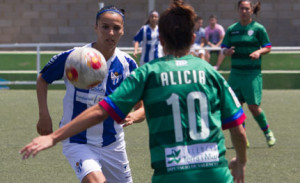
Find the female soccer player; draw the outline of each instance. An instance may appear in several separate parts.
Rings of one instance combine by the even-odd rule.
[[[264,111],[260,108],[262,93],[262,85],[261,62],[261,55],[269,53],[271,49],[271,44],[268,35],[264,26],[255,21],[252,20],[252,13],[256,14],[260,9],[260,2],[254,5],[251,0],[240,0],[238,3],[238,9],[240,21],[230,26],[226,32],[222,45],[224,49],[224,54],[231,57],[232,64],[231,67],[231,72],[229,78],[229,83],[236,94],[241,104],[246,102],[250,111],[254,117],[261,129],[264,133],[268,144],[270,147],[275,145],[276,140],[272,132],[269,127]]]
[[[109,116],[122,123],[122,121],[135,103],[143,99],[146,117],[149,129],[151,161],[154,172],[152,179],[153,183],[172,182],[234,182],[244,182],[244,178],[246,159],[246,139],[245,132],[241,124],[245,120],[245,115],[239,103],[230,87],[220,74],[206,61],[188,54],[195,37],[193,29],[195,13],[192,7],[177,0],[174,0],[170,7],[161,16],[159,22],[161,43],[164,49],[165,56],[148,63],[137,69],[128,77],[114,93],[104,99],[100,103],[82,113],[69,124],[49,135],[36,138],[21,150],[25,159],[31,155],[35,156],[38,152],[52,146],[71,135],[98,123]],[[225,158],[225,147],[222,129],[230,129],[233,144],[236,150],[236,157],[231,160],[229,167]],[[136,117],[143,116],[143,111],[137,110],[141,113],[136,113]],[[232,176],[228,167],[232,169]]]
[[[149,15],[148,19],[145,25],[143,25],[137,33],[134,38],[134,56],[137,57],[140,42],[141,44],[142,42],[142,51],[140,59],[140,66],[154,59],[158,58],[162,56],[162,50],[159,39],[158,22],[159,17],[159,13],[156,11],[151,11]]]
[[[118,42],[123,35],[124,19],[124,12],[113,6],[109,6],[99,10],[96,16],[96,23],[94,29],[97,36],[96,41],[85,46],[86,47],[92,47],[100,51],[104,56],[107,62],[108,69],[108,73],[102,84],[88,90],[84,90],[76,88],[68,81],[64,75],[64,68],[67,57],[74,49],[69,50],[53,57],[41,72],[37,80],[37,92],[39,108],[39,120],[37,124],[37,130],[40,135],[46,135],[52,132],[52,121],[48,110],[47,101],[47,88],[53,81],[64,78],[66,89],[66,93],[63,102],[63,116],[60,122],[60,127],[64,126],[86,109],[101,101],[104,97],[112,93],[121,83],[137,66],[134,60],[127,54],[116,48]],[[124,133],[121,125],[117,123],[111,118],[107,118],[102,123],[75,134],[63,141],[63,153],[74,170],[79,180],[84,183],[89,182],[105,182],[105,177],[108,182],[132,182],[131,173],[125,149]]]

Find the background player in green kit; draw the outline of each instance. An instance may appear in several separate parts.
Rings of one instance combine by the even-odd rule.
[[[194,26],[195,13],[192,7],[181,2],[174,0],[170,7],[162,13],[159,23],[160,39],[166,56],[152,61],[135,70],[121,85],[114,93],[81,114],[70,123],[49,135],[36,138],[21,150],[24,158],[28,158],[32,153],[33,157],[40,151],[48,148],[65,138],[100,122],[109,116],[121,123],[137,102],[143,99],[144,107],[134,113],[136,119],[142,119],[146,116],[149,129],[150,140],[151,166],[155,170],[151,181],[155,183],[184,182],[218,182],[223,183],[234,182],[244,182],[246,160],[246,136],[242,124],[246,117],[241,106],[234,93],[222,76],[206,61],[188,54],[195,37],[193,30]],[[236,151],[236,157],[231,160],[229,166],[225,157],[225,140],[221,128],[230,130],[231,138]]]
[[[260,8],[260,1],[254,5],[250,0],[240,0],[238,3],[238,10],[240,18],[240,21],[232,25],[227,30],[222,45],[224,49],[224,54],[231,57],[231,71],[228,82],[236,94],[241,104],[246,102],[250,111],[265,135],[267,143],[270,147],[275,145],[276,140],[272,132],[269,128],[265,113],[260,107],[262,95],[262,85],[261,62],[261,55],[269,53],[271,49],[271,44],[267,33],[264,26],[252,20],[251,16],[254,12],[256,15]],[[247,146],[249,146],[249,142],[247,140]]]

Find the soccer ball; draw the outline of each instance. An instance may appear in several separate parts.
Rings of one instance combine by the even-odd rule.
[[[106,61],[103,55],[97,50],[93,48],[87,47],[81,47],[79,48],[75,48],[75,50],[70,53],[66,61],[65,66],[65,73],[68,80],[76,87],[80,89],[89,89],[96,86],[101,83],[102,83],[107,73],[107,68]]]

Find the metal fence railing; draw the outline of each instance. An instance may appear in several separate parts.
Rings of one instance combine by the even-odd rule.
[[[0,44],[0,49],[16,49],[25,48],[35,50],[36,54],[36,70],[34,71],[6,71],[4,70],[0,71],[0,73],[4,73],[6,74],[10,73],[15,74],[24,74],[28,73],[35,74],[35,73],[38,75],[41,68],[41,53],[43,49],[47,49],[52,48],[50,49],[59,48],[69,48],[78,47],[88,44],[86,43],[76,42],[74,43],[24,43],[4,44]],[[294,47],[282,46],[280,47],[272,47],[272,53],[277,53],[281,52],[288,53],[300,53],[300,47]],[[0,81],[0,85],[35,85],[37,81]],[[120,50],[128,52],[133,52],[134,48],[132,47],[118,47]],[[208,50],[217,51],[221,49],[219,48],[209,48],[205,47],[204,49]],[[283,72],[295,72],[300,73],[300,71],[270,71],[274,73],[278,72],[282,73]],[[63,82],[61,81],[57,81],[53,83],[56,84],[63,84]],[[269,71],[263,71],[263,73],[266,72],[271,72]],[[219,71],[222,72],[229,72],[227,71]]]

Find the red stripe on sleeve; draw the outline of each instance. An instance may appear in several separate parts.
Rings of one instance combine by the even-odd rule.
[[[229,123],[227,123],[224,125],[222,125],[222,129],[224,130],[235,127],[242,124],[245,120],[246,119],[246,115],[243,113],[239,118]]]
[[[123,120],[114,110],[105,100],[103,100],[99,102],[99,106],[100,104],[108,113],[116,122],[120,124]]]

